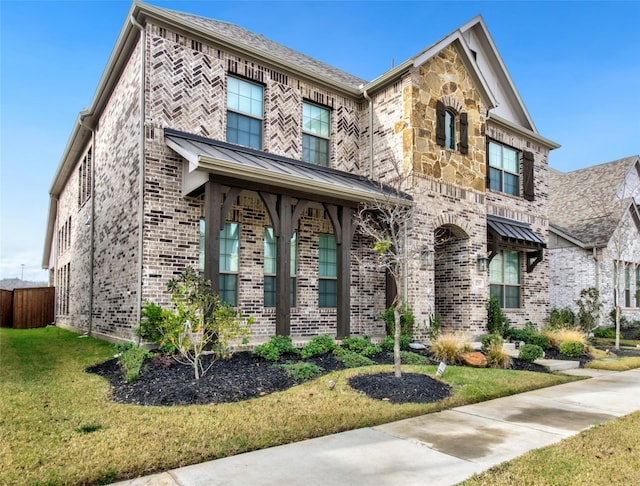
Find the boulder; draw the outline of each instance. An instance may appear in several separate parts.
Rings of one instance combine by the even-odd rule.
[[[461,353],[458,357],[463,364],[470,366],[479,368],[483,368],[487,367],[487,359],[485,355],[477,351]]]

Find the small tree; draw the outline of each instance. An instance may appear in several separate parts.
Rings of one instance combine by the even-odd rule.
[[[589,333],[598,326],[598,320],[602,304],[599,299],[599,289],[592,287],[581,290],[579,300],[575,301],[579,309],[576,318],[578,324],[584,332]]]
[[[196,381],[207,372],[217,359],[231,357],[230,345],[233,340],[249,335],[252,317],[245,321],[240,313],[224,302],[220,301],[219,296],[212,292],[210,282],[202,277],[192,267],[187,267],[181,275],[168,283],[168,290],[172,293],[171,300],[174,309],[153,312],[155,327],[147,320],[141,328],[147,336],[153,336],[161,344],[170,342],[178,354],[174,357],[179,363],[193,365]],[[205,367],[202,362],[202,356],[211,355],[211,362]],[[155,306],[147,304],[151,310]]]
[[[487,328],[490,334],[498,335],[503,337],[506,329],[508,326],[508,322],[497,298],[493,295],[491,295],[487,303]]]

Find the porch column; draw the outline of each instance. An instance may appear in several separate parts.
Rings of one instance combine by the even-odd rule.
[[[207,280],[210,280],[212,292],[219,294],[220,240],[220,233],[222,226],[221,210],[223,199],[222,186],[218,183],[214,182],[211,176],[205,186],[205,256],[204,275]]]
[[[278,195],[277,202],[277,208],[280,224],[276,236],[276,335],[290,336],[290,278],[291,270],[290,266],[291,238],[293,233],[292,226],[291,197],[287,195]]]

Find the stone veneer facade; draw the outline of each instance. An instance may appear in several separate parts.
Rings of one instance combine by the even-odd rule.
[[[302,153],[301,102],[306,99],[331,108],[330,168],[370,176],[369,145],[373,130],[374,178],[391,182],[396,161],[411,175],[406,189],[416,201],[415,224],[410,236],[413,246],[434,248],[434,230],[447,227],[453,236],[445,247],[436,250],[435,266],[426,267],[417,259],[409,264],[406,294],[416,316],[416,324],[421,327],[434,312],[442,316],[444,328],[466,330],[476,334],[485,332],[488,274],[477,272],[476,257],[487,253],[486,215],[491,214],[529,223],[536,234],[548,238],[546,211],[548,187],[546,179],[548,149],[487,119],[487,110],[455,47],[450,46],[423,65],[372,94],[375,126],[368,127],[368,103],[232,54],[218,46],[204,44],[160,25],[147,24],[145,80],[145,141],[143,222],[142,295],[137,295],[139,255],[139,87],[141,58],[137,47],[131,55],[101,117],[92,142],[95,189],[91,201],[78,208],[77,168],[59,199],[58,232],[71,217],[71,248],[56,255],[56,275],[67,265],[71,267],[69,288],[59,287],[58,299],[69,299],[69,311],[57,315],[57,324],[93,333],[110,339],[135,340],[139,302],[169,303],[166,283],[188,266],[198,266],[199,222],[204,214],[204,198],[182,196],[182,159],[164,144],[164,127],[225,141],[226,77],[235,74],[264,85],[263,151],[300,160]],[[240,224],[239,308],[255,318],[254,337],[262,341],[275,333],[274,309],[263,308],[263,229],[271,223],[257,194],[243,190],[227,218]],[[334,232],[321,204],[311,204],[298,224],[298,306],[291,311],[291,335],[297,337],[335,333],[335,309],[318,309],[318,234]],[[384,336],[384,323],[378,318],[385,305],[385,275],[360,264],[372,247],[356,234],[351,252],[359,256],[351,262],[351,334]],[[535,154],[536,199],[532,202],[486,190],[486,137]],[[522,268],[522,308],[507,311],[512,324],[540,323],[548,311],[548,266],[546,257],[529,275]],[[467,155],[435,145],[435,104],[438,99],[469,117],[469,151]],[[93,266],[91,259],[91,203],[95,205]],[[90,276],[93,267],[92,298]]]

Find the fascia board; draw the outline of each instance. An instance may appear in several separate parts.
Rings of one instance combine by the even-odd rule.
[[[533,132],[539,133],[515,85],[503,60],[491,36],[482,16],[478,15],[458,30],[463,33],[473,29],[480,30],[485,41],[494,57],[493,61],[498,67],[510,89],[513,97],[522,111]]]
[[[590,247],[578,239],[574,237],[560,228],[552,224],[549,224],[549,231],[556,234],[566,240],[581,248],[586,249]],[[591,248],[595,245],[591,244]]]
[[[493,113],[489,113],[488,120],[493,122],[503,127],[511,130],[535,141],[552,150],[560,147],[561,145],[546,138],[533,131],[507,120]]]
[[[47,224],[45,235],[44,247],[42,265],[42,269],[50,269],[50,261],[53,242],[55,223],[57,216],[57,208],[58,200],[54,197],[50,198],[49,206]]]

